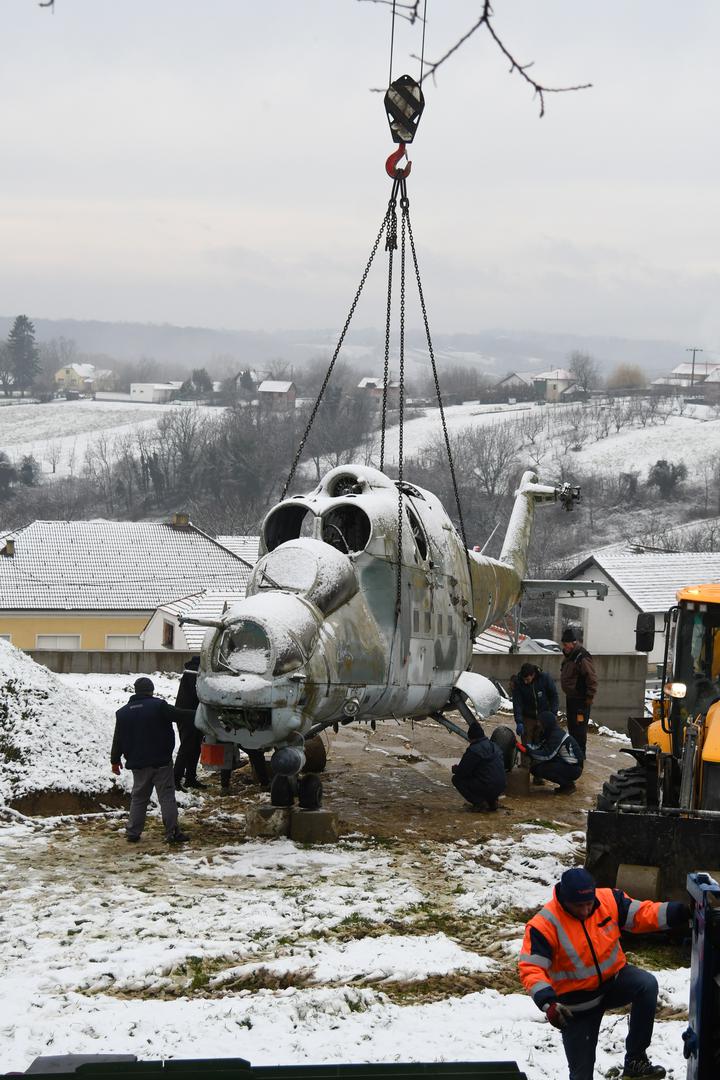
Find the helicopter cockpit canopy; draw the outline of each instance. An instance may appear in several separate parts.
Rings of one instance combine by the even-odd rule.
[[[346,555],[319,540],[302,537],[285,543],[262,557],[256,565],[248,590],[248,596],[279,589],[301,595],[327,615],[349,600],[358,591],[358,581],[353,563]]]
[[[263,676],[267,678],[286,674],[302,666],[314,648],[319,630],[318,618],[311,607],[301,597],[276,593],[268,595],[260,595],[229,608],[223,617],[224,626],[218,635],[213,651],[213,669],[221,673]]]
[[[305,503],[292,501],[281,504],[269,514],[265,522],[263,531],[265,546],[270,553],[287,541],[305,537],[318,539],[346,554],[357,554],[365,549],[371,537],[372,527],[368,515],[361,506],[349,502],[332,505],[319,515]]]

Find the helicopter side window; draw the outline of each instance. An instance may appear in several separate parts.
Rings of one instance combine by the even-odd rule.
[[[265,544],[268,551],[272,551],[281,544],[287,541],[301,537],[311,537],[313,532],[315,516],[309,508],[300,504],[295,505],[287,504],[281,506],[269,516],[265,524],[264,531]]]
[[[428,546],[424,531],[416,514],[409,506],[406,506],[406,512],[409,522],[414,542],[418,553],[422,561],[426,561],[428,556]]]
[[[334,507],[322,517],[322,540],[343,553],[348,554],[364,550],[370,538],[371,532],[370,521],[365,512],[359,507],[351,505]]]

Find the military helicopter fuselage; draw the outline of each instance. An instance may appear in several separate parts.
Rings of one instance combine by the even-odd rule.
[[[230,607],[205,635],[196,685],[200,702],[195,721],[210,743],[231,743],[245,750],[275,750],[274,769],[290,775],[303,769],[303,742],[332,724],[440,714],[459,691],[481,717],[494,710],[500,699],[491,681],[469,671],[474,636],[511,608],[520,597],[535,501],[558,497],[558,489],[540,484],[530,471],[523,476],[499,561],[468,550],[439,500],[427,490],[394,481],[374,468],[352,465],[332,469],[309,495],[289,498],[273,508],[263,521],[260,554],[244,599]]]

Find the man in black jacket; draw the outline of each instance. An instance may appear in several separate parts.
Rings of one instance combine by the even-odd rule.
[[[491,811],[497,810],[499,796],[506,790],[506,778],[502,752],[496,744],[487,738],[480,723],[474,720],[468,727],[468,739],[469,745],[459,763],[452,766],[452,783],[469,804],[467,809],[478,812],[486,808]]]
[[[133,773],[133,786],[129,816],[126,828],[126,837],[129,842],[137,842],[144,828],[147,806],[154,787],[159,801],[167,842],[180,843],[189,839],[179,828],[172,760],[175,739],[172,722],[183,721],[194,715],[194,711],[178,709],[161,699],[153,697],[154,684],[148,677],[139,677],[134,684],[135,693],[126,705],[116,712],[116,723],[111,752],[111,766],[114,774],[119,775],[121,768],[121,757],[125,757],[125,764]]]
[[[559,698],[555,682],[551,675],[543,671],[536,664],[525,662],[512,682],[512,691],[513,709],[517,733],[522,741],[535,742],[541,737],[539,718],[544,711],[558,712]]]
[[[208,786],[197,779],[197,768],[200,756],[203,735],[194,724],[195,712],[199,703],[196,687],[200,658],[197,654],[186,663],[181,677],[175,704],[176,708],[186,711],[192,711],[190,719],[178,721],[178,730],[180,738],[180,745],[174,765],[174,781],[176,790],[184,790],[183,781],[186,788],[202,789]]]

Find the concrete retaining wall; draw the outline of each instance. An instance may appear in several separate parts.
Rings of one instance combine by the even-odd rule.
[[[590,717],[598,724],[626,734],[628,716],[643,716],[645,684],[647,673],[647,659],[645,653],[593,654],[593,660],[598,679],[598,691]],[[472,670],[491,678],[498,679],[507,690],[512,675],[516,673],[524,662],[534,663],[553,676],[559,688],[560,666],[563,658],[561,654],[550,653],[532,654],[477,654],[473,656]],[[564,696],[560,691],[561,709],[565,707]]]
[[[647,665],[645,654],[605,654],[593,657],[599,681],[599,689],[591,717],[599,724],[626,733],[628,716],[642,716]],[[181,671],[190,653],[173,652],[43,651],[36,650],[29,653],[35,661],[56,672],[83,674],[151,674],[157,671]],[[559,684],[561,654],[544,654],[476,654],[473,659],[472,670],[498,680],[507,688],[511,677],[525,661],[535,663],[554,677]],[[561,694],[561,708],[565,702]]]
[[[180,672],[192,654],[183,652],[153,651],[74,651],[35,650],[27,652],[33,660],[55,672],[62,673],[85,674],[91,673],[104,674],[151,674],[158,671]]]

